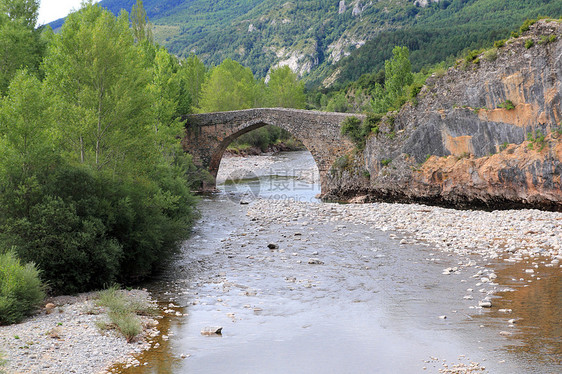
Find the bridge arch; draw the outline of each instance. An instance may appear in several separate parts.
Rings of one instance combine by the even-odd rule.
[[[349,116],[356,116],[362,119],[363,115],[276,108],[264,108],[235,111],[198,114],[186,116],[186,134],[182,142],[183,149],[192,155],[195,165],[207,169],[215,181],[221,160],[228,146],[237,138],[246,133],[267,125],[273,125],[288,131],[296,138],[301,141],[313,157],[318,167],[320,175],[321,191],[325,193],[326,176],[335,160],[351,150],[353,146],[350,140],[340,134],[340,124]],[[205,187],[215,188],[214,180],[213,185]]]

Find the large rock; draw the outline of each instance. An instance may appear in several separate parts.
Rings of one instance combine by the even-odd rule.
[[[497,56],[490,52],[482,54],[475,62],[460,62],[441,76],[431,76],[418,96],[418,105],[406,104],[400,112],[387,117],[381,126],[381,133],[369,137],[364,151],[355,155],[345,168],[332,168],[325,193],[329,198],[346,199],[360,195],[369,200],[395,200],[434,203],[443,205],[498,208],[520,206],[562,210],[562,99],[562,24],[543,21],[538,22],[519,38],[513,38],[497,51]],[[528,39],[534,40],[534,47],[525,48]],[[551,42],[544,42],[553,34],[556,39]],[[509,109],[508,102],[514,105]]]

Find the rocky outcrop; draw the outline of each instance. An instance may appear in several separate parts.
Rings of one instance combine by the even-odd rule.
[[[519,38],[513,38],[497,50],[486,51],[473,61],[461,61],[442,75],[429,78],[417,98],[417,105],[408,104],[399,112],[388,116],[380,128],[382,132],[370,136],[363,152],[357,153],[345,167],[332,168],[327,196],[339,199],[363,195],[365,200],[385,199],[431,203],[444,205],[497,208],[523,206],[562,210],[562,26],[558,21],[543,21],[538,22]]]

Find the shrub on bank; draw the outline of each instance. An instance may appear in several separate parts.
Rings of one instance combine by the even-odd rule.
[[[26,186],[27,199],[16,199],[23,191],[4,192],[0,199],[0,241],[6,246],[14,246],[18,256],[24,261],[36,263],[43,277],[55,294],[71,294],[101,288],[105,285],[117,281],[125,283],[147,276],[164,261],[177,247],[177,243],[188,237],[195,214],[194,201],[187,184],[181,175],[184,171],[179,166],[163,167],[150,178],[122,179],[99,173],[94,173],[85,168],[70,166],[61,166],[50,175],[37,181],[34,188]],[[2,223],[2,215],[7,218]]]
[[[39,278],[39,272],[32,263],[22,264],[13,251],[9,251],[0,255],[0,324],[5,324],[18,323],[33,312],[38,307],[45,297],[44,287]]]

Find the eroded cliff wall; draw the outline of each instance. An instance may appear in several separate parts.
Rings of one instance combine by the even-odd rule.
[[[559,21],[541,20],[519,37],[510,39],[503,47],[483,53],[473,61],[461,61],[442,75],[430,77],[418,96],[417,105],[408,104],[399,112],[387,117],[379,133],[369,136],[364,151],[351,154],[348,159],[335,164],[330,175],[329,189],[325,193],[328,198],[345,199],[361,196],[364,201],[378,199],[421,202],[458,206],[483,206],[493,208],[523,206],[562,210],[562,189],[561,185],[562,163],[562,25]]]

